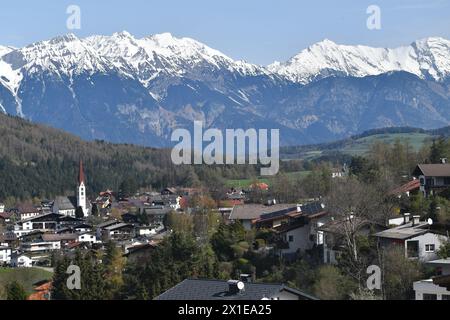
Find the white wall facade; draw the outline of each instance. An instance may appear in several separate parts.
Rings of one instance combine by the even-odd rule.
[[[415,296],[415,300],[450,300],[450,292],[446,288],[435,285],[431,279],[425,280],[415,282],[414,285]]]
[[[429,261],[433,260],[438,259],[437,252],[442,244],[446,242],[449,239],[445,236],[432,233],[430,232],[425,234],[409,239],[405,241],[405,255],[407,256],[407,242],[418,241],[419,243],[419,260],[424,261]],[[427,246],[434,245],[434,250],[427,250]]]

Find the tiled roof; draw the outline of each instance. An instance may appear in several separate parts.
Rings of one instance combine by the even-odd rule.
[[[392,195],[400,195],[403,193],[404,193],[419,189],[420,187],[420,181],[417,179],[410,181],[403,185],[397,188],[396,188],[389,193]]]
[[[245,283],[245,289],[239,293],[230,293],[227,281],[219,280],[186,279],[172,288],[155,298],[155,300],[260,300],[273,297],[281,291],[286,290],[297,294],[305,299],[312,300],[317,299],[309,295],[294,289],[289,288],[281,284],[249,283]]]

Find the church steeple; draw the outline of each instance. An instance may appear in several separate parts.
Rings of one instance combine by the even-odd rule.
[[[79,170],[78,185],[85,184],[85,179],[83,167],[83,163],[81,159],[80,158],[79,166]]]
[[[85,178],[84,173],[83,164],[82,160],[80,160],[79,165],[78,181],[77,190],[76,195],[77,193],[77,206],[82,208],[85,217],[86,216],[88,215],[87,200],[86,193]]]

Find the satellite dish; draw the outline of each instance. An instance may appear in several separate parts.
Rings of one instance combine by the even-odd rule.
[[[243,290],[245,286],[243,282],[241,281],[240,280],[237,284],[237,288],[240,290]]]
[[[428,225],[431,225],[429,226],[433,225],[433,221],[430,217],[427,221]]]

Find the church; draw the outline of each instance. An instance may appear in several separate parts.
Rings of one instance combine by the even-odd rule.
[[[84,217],[89,216],[90,210],[90,205],[87,198],[86,189],[86,182],[84,172],[83,163],[80,159],[79,168],[77,185],[76,192],[76,196],[60,196],[55,199],[52,209],[53,213],[58,213],[63,215],[75,217],[76,215],[76,210],[79,206],[83,212]]]

